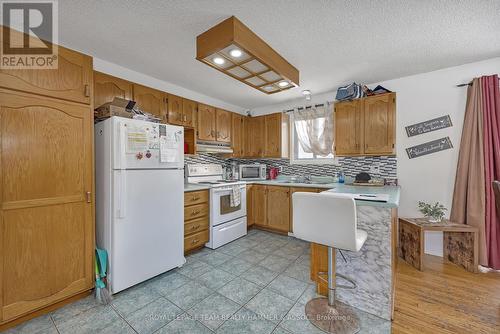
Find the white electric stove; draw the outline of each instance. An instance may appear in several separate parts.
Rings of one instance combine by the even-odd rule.
[[[210,237],[206,246],[212,249],[215,249],[247,234],[246,205],[246,182],[223,180],[223,169],[222,165],[214,164],[185,164],[185,179],[186,183],[210,185]],[[240,203],[236,206],[231,206],[230,196],[234,186],[240,191]]]

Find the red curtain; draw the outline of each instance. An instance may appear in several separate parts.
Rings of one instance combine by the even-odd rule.
[[[488,267],[498,270],[500,269],[500,223],[498,214],[495,204],[495,196],[492,182],[495,180],[500,180],[500,95],[498,75],[480,77],[480,82],[482,90],[483,122],[484,145],[485,191],[485,231],[486,247]]]

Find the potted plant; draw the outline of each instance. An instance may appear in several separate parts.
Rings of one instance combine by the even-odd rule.
[[[442,221],[442,220],[445,215],[445,211],[448,209],[438,202],[437,201],[434,205],[419,201],[418,205],[419,209],[420,212],[427,218],[429,222],[433,223],[437,223]]]

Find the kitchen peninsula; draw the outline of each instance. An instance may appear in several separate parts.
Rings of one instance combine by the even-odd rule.
[[[393,311],[395,278],[397,254],[397,209],[399,205],[399,187],[392,186],[378,187],[366,187],[339,185],[328,192],[343,193],[388,194],[390,199],[386,202],[356,201],[357,207],[357,228],[367,232],[368,237],[362,249],[358,252],[342,251],[343,257],[337,249],[336,272],[352,279],[356,282],[357,288],[353,290],[338,288],[336,292],[339,300],[357,308],[385,319],[391,320]],[[328,264],[327,247],[312,243],[311,248],[311,264],[310,268],[311,280],[317,282],[317,293],[324,295],[328,294],[327,284],[318,278],[318,272],[328,272]],[[337,283],[344,284],[340,278]]]

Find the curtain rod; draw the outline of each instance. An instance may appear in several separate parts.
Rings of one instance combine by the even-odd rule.
[[[460,84],[456,85],[456,87],[457,87],[471,86],[472,85],[472,81],[468,83]],[[499,80],[500,82],[500,77]]]
[[[298,110],[309,109],[313,107],[313,105],[309,106],[303,107],[297,107],[293,109],[284,110],[283,112],[285,113],[289,113],[294,111],[296,109]],[[324,103],[320,103],[322,104],[318,104],[314,105],[315,108],[324,106]],[[334,103],[334,101],[328,101],[325,103],[330,104]]]

